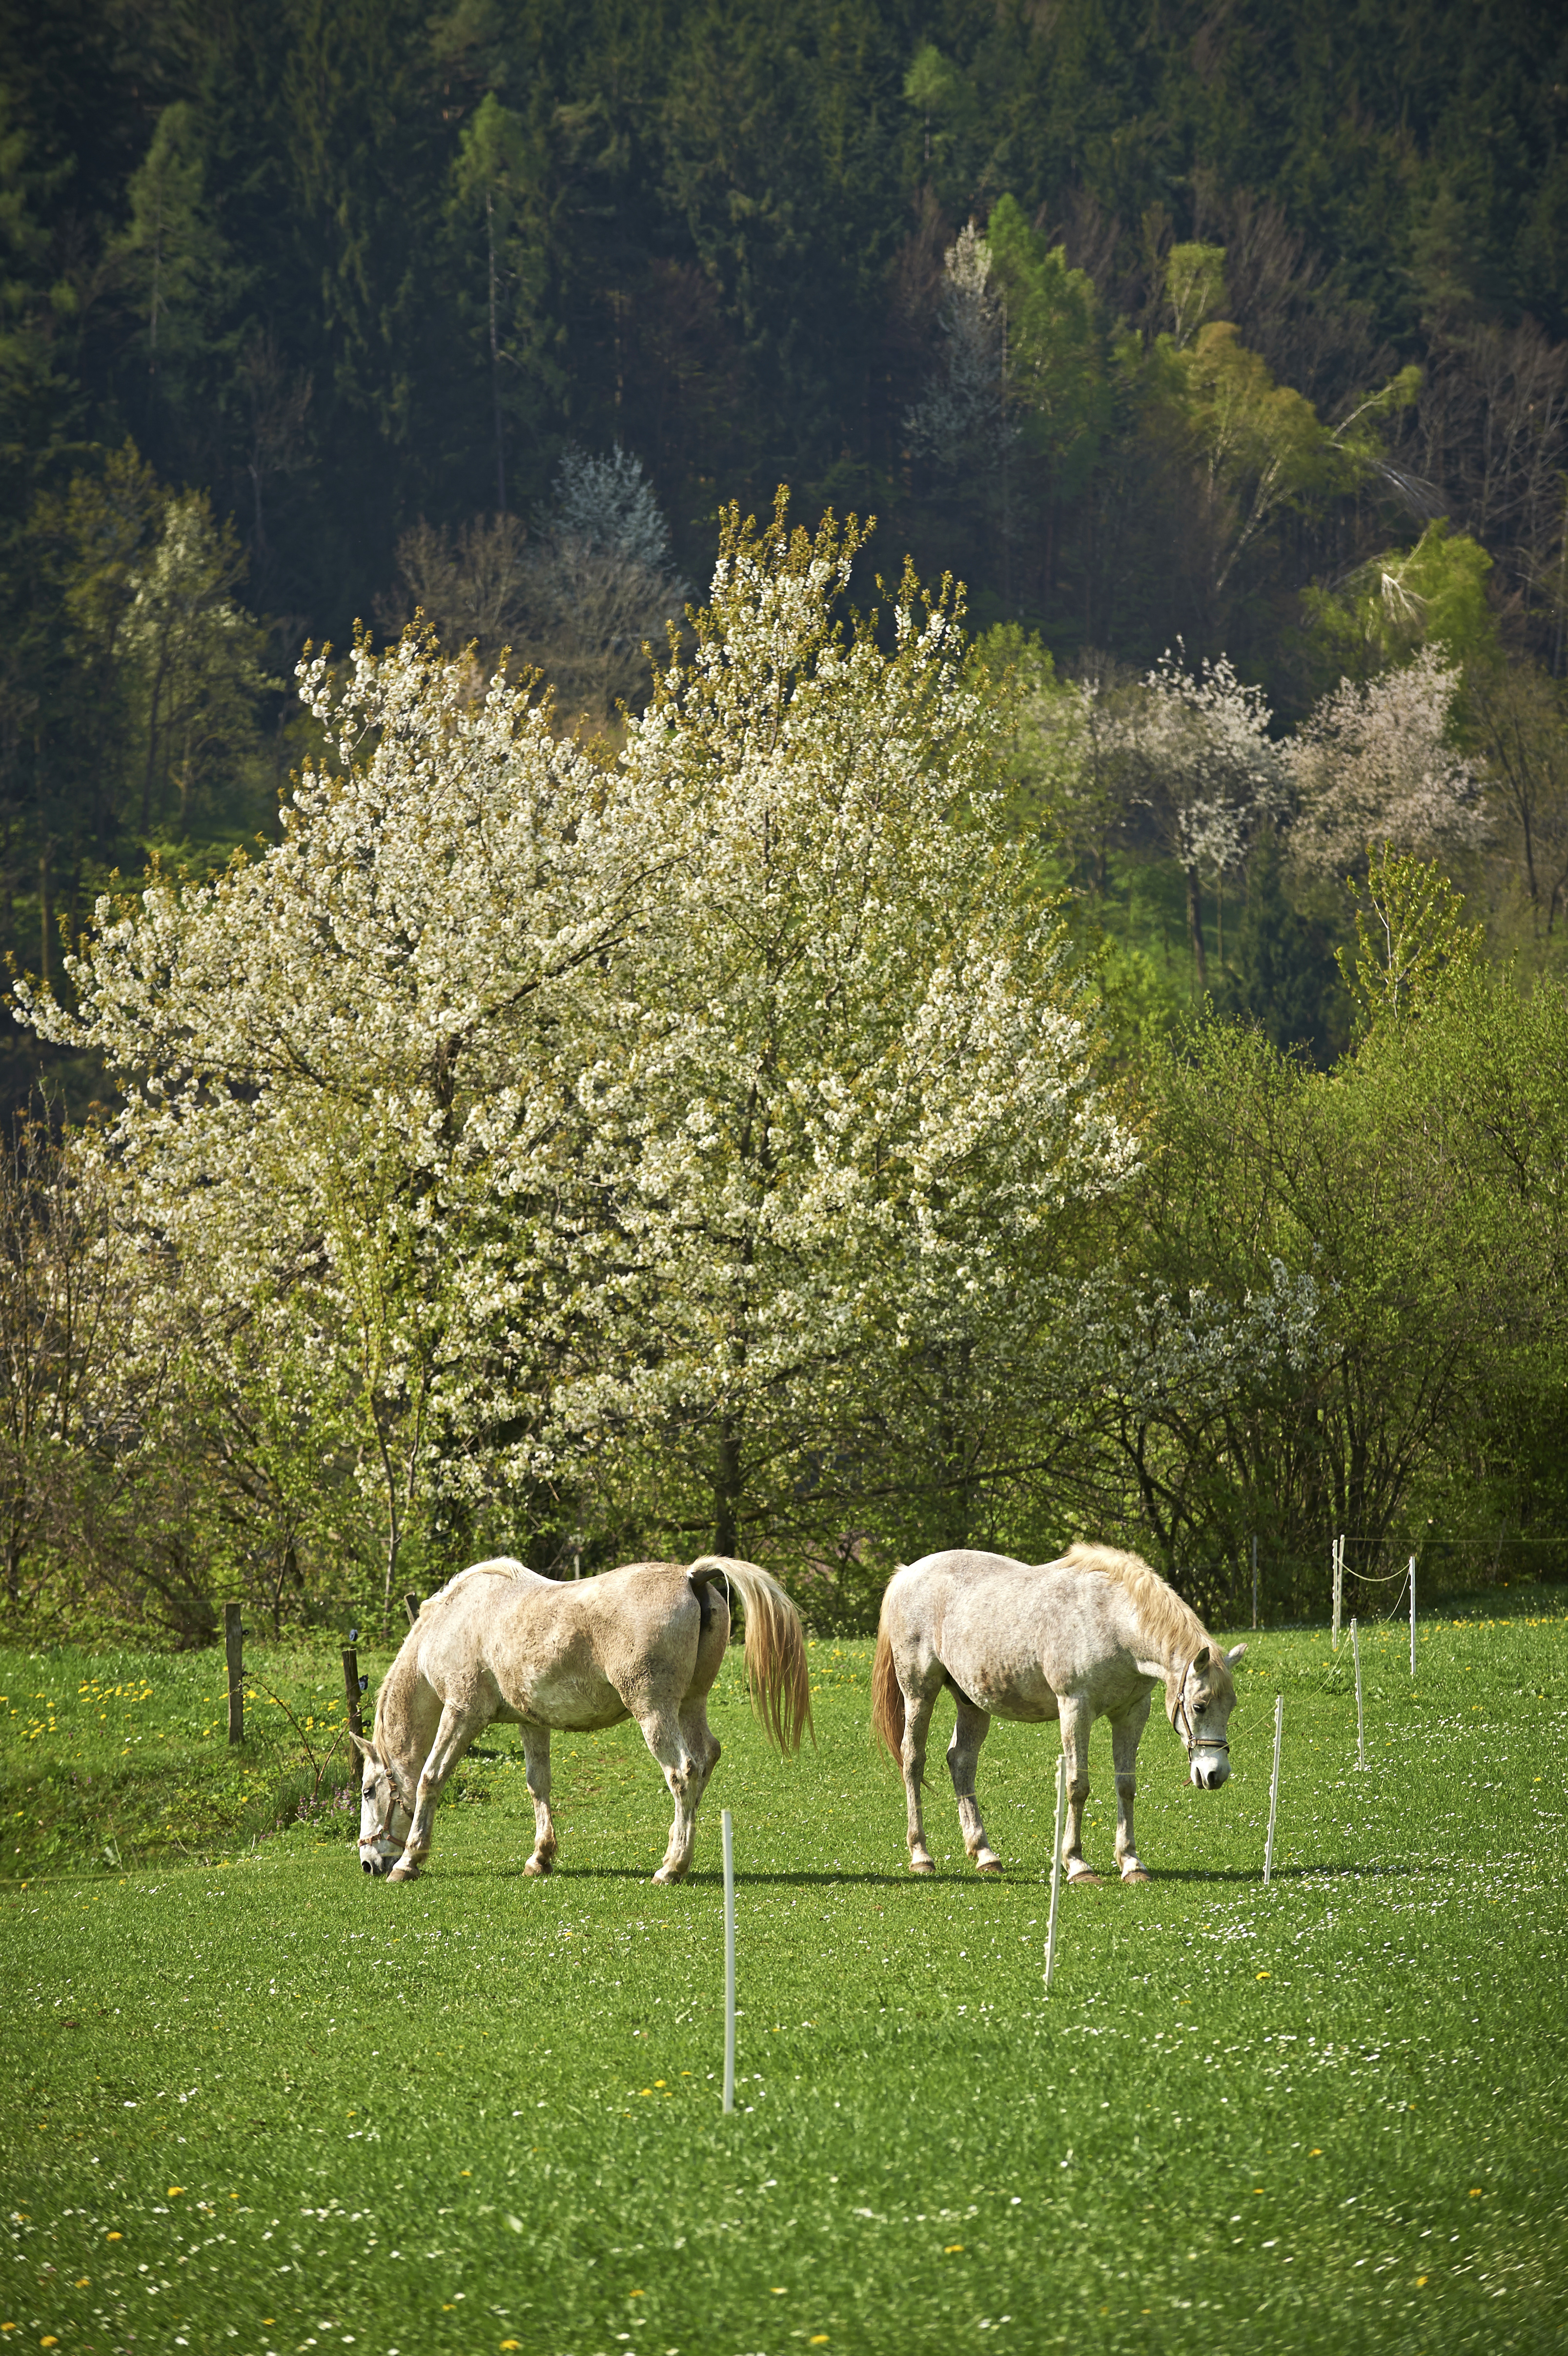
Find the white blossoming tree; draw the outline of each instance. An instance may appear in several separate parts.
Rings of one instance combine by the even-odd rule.
[[[994,280],[989,245],[971,220],[944,256],[944,285],[938,320],[944,341],[939,366],[923,400],[906,411],[904,423],[911,448],[940,470],[951,470],[977,456],[986,466],[997,463],[1012,431],[1007,417],[1005,386],[1006,345],[1005,305]]]
[[[1189,671],[1168,651],[1147,676],[1143,695],[1126,701],[1121,721],[1124,773],[1129,803],[1143,812],[1161,847],[1178,861],[1185,878],[1189,929],[1200,991],[1207,985],[1201,898],[1203,874],[1221,875],[1241,863],[1257,830],[1282,819],[1288,806],[1288,781],[1280,750],[1269,734],[1270,711],[1261,691],[1242,681],[1226,656]]]
[[[583,1421],[656,1439],[667,1504],[720,1551],[788,1533],[820,1551],[868,1522],[907,1520],[921,1490],[956,1535],[966,1498],[1032,1400],[1028,1374],[1071,1292],[1065,1226],[1130,1166],[1131,1144],[1094,1083],[1089,1036],[1052,908],[1034,893],[991,791],[1002,712],[996,692],[965,681],[959,617],[950,598],[925,605],[907,573],[884,619],[831,620],[863,538],[855,526],[790,532],[782,504],[761,533],[731,511],[693,660],[671,666],[625,746],[622,775],[646,857],[665,880],[640,953],[637,991],[606,1058],[603,1188],[624,1223],[627,1257],[616,1309],[623,1338],[573,1402]]]
[[[253,1352],[260,1325],[281,1367],[308,1367],[304,1412],[343,1416],[362,1483],[377,1505],[387,1599],[409,1536],[433,1498],[494,1495],[542,1462],[551,1353],[572,1319],[572,1235],[593,1225],[575,1174],[584,1115],[579,1087],[603,977],[646,906],[650,878],[599,769],[572,745],[558,744],[540,708],[499,680],[477,705],[467,699],[464,667],[440,662],[412,639],[379,659],[362,643],[339,679],[322,656],[302,665],[302,692],[331,737],[331,755],[299,780],[279,844],[207,885],[177,887],[155,874],[136,898],[99,904],[95,933],[71,969],[79,1012],[23,989],[20,1003],[45,1034],[98,1047],[121,1079],[124,1108],[101,1141],[81,1141],[119,1164],[186,1308],[197,1301],[213,1354]]]
[[[1363,865],[1370,844],[1413,856],[1453,856],[1479,847],[1488,830],[1480,780],[1473,764],[1450,743],[1452,712],[1461,677],[1437,648],[1427,645],[1403,664],[1362,685],[1347,679],[1319,701],[1291,743],[1288,755],[1300,804],[1290,844],[1296,863],[1310,873],[1343,876]]]
[[[965,675],[957,611],[901,583],[886,621],[832,622],[863,536],[853,527],[790,533],[782,508],[762,532],[731,513],[692,660],[672,660],[619,756],[558,741],[539,704],[498,679],[475,703],[469,672],[417,643],[303,666],[303,691],[333,748],[297,785],[280,843],[202,887],[153,878],[134,899],[105,904],[72,974],[78,1012],[23,990],[37,1028],[103,1053],[121,1079],[124,1108],[102,1138],[80,1143],[115,1163],[122,1202],[160,1248],[150,1258],[240,1385],[272,1355],[299,1415],[336,1425],[378,1525],[387,1604],[402,1562],[503,1510],[523,1550],[541,1485],[639,1544],[648,1533],[815,1559],[921,1496],[964,1501],[1034,1410],[1041,1352],[1072,1326],[1072,1221],[1131,1167],[1132,1143],[1102,1096],[1053,912],[1032,891],[991,791],[999,697]]]

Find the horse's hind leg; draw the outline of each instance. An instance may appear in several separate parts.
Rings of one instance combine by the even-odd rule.
[[[558,1846],[550,1808],[550,1731],[549,1728],[525,1725],[521,1728],[527,1784],[536,1809],[536,1840],[534,1849],[523,1869],[529,1876],[544,1876],[552,1870]]]
[[[706,1697],[706,1693],[687,1697],[678,1712],[679,1728],[689,1752],[698,1763],[700,1780],[690,1804],[694,1815],[721,1755],[721,1747],[707,1719]]]
[[[936,1867],[924,1840],[921,1796],[924,1774],[926,1743],[936,1692],[941,1689],[937,1683],[930,1694],[905,1695],[905,1719],[901,1755],[907,1801],[907,1836],[912,1871],[919,1875],[933,1875]]]
[[[955,1693],[957,1717],[947,1755],[965,1848],[979,1872],[996,1873],[1001,1871],[1001,1861],[989,1846],[978,1810],[976,1787],[978,1755],[990,1726],[990,1716],[965,1697]]]
[[[688,1869],[695,1845],[696,1808],[711,1766],[705,1768],[690,1744],[679,1716],[674,1712],[651,1712],[639,1720],[648,1748],[663,1770],[675,1804],[675,1815],[665,1858],[653,1877],[656,1881],[667,1883],[680,1879]]]
[[[1141,1882],[1148,1879],[1136,1855],[1134,1844],[1134,1811],[1136,1750],[1150,1711],[1149,1695],[1111,1723],[1117,1807],[1116,1861],[1124,1881]]]

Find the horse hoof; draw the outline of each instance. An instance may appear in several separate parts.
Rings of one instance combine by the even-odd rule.
[[[976,1859],[976,1869],[978,1873],[988,1876],[999,1876],[1003,1869],[1002,1859],[993,1855],[983,1855]]]
[[[654,1872],[652,1879],[655,1883],[667,1886],[675,1883],[684,1877],[685,1868],[681,1866],[663,1865]]]
[[[1101,1877],[1092,1869],[1086,1868],[1080,1871],[1068,1873],[1068,1887],[1073,1887],[1087,1885],[1100,1886]]]
[[[1150,1876],[1146,1870],[1139,1867],[1123,1874],[1122,1879],[1127,1884],[1147,1884],[1150,1879]]]
[[[929,1858],[912,1859],[910,1869],[912,1874],[924,1878],[934,1876],[935,1870],[934,1862]]]
[[[530,1877],[543,1877],[548,1875],[553,1870],[553,1859],[547,1858],[542,1858],[536,1854],[529,1857],[523,1869],[524,1874]]]
[[[400,1863],[391,1869],[386,1879],[392,1882],[408,1882],[417,1878],[419,1871],[418,1865],[404,1865]]]

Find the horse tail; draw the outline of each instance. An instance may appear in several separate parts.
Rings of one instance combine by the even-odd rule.
[[[740,1596],[745,1610],[745,1669],[752,1706],[771,1741],[785,1757],[796,1753],[806,1732],[814,1732],[803,1626],[796,1606],[776,1580],[755,1565],[730,1558],[707,1555],[692,1564],[688,1576],[696,1587],[721,1578]]]
[[[872,1671],[872,1733],[883,1743],[896,1763],[901,1764],[906,1714],[904,1696],[896,1673],[888,1625],[887,1597],[884,1593]]]

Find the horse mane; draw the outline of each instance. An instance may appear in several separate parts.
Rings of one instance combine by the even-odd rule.
[[[1076,1541],[1060,1559],[1072,1568],[1094,1570],[1127,1590],[1149,1634],[1174,1653],[1185,1651],[1190,1657],[1207,1640],[1207,1633],[1196,1613],[1164,1579],[1137,1555],[1105,1546]]]

